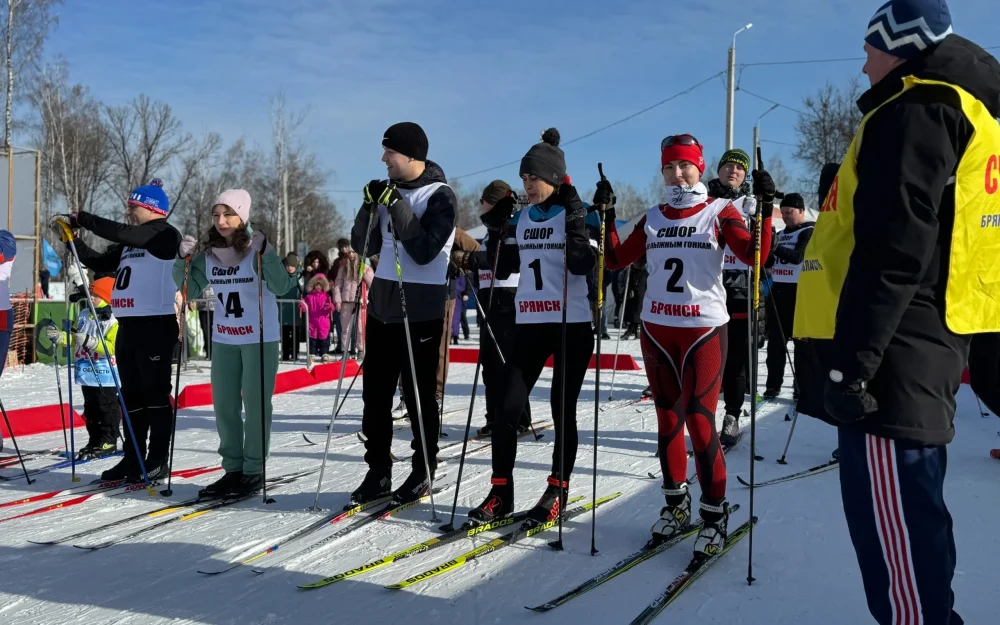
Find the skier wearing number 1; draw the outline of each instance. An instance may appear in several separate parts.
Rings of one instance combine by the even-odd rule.
[[[606,221],[608,266],[613,269],[626,267],[645,253],[650,272],[642,312],[641,346],[658,419],[658,452],[664,478],[662,490],[667,503],[651,530],[655,538],[669,539],[692,525],[691,499],[688,490],[684,426],[688,428],[702,491],[699,514],[704,523],[694,545],[695,555],[712,553],[726,542],[728,518],[725,459],[716,426],[716,410],[727,351],[727,307],[723,276],[725,247],[750,266],[755,262],[755,237],[730,199],[712,199],[701,179],[705,166],[702,146],[692,135],[667,136],[661,143],[661,170],[667,189],[667,203],[650,208],[627,239],[620,243],[615,224],[614,195],[609,182],[600,181],[594,202],[607,204]],[[761,256],[765,258],[770,248],[771,226],[775,185],[766,171],[753,171],[753,195],[760,197],[763,214]]]
[[[212,224],[206,236],[207,248],[186,264],[198,241],[190,236],[183,237],[173,271],[174,281],[182,288],[187,270],[187,293],[199,293],[211,286],[216,298],[212,332],[212,356],[211,379],[213,404],[220,441],[219,450],[225,475],[199,492],[204,497],[245,496],[260,490],[263,484],[263,455],[269,447],[272,396],[277,372],[280,332],[276,297],[294,287],[295,277],[287,272],[281,259],[260,231],[255,233],[248,227],[251,199],[247,190],[223,190],[212,206]],[[263,376],[267,432],[261,433],[260,381]],[[262,363],[259,348],[262,330],[264,355]],[[259,326],[261,312],[257,306],[263,306],[263,330]],[[264,289],[259,291],[260,273],[263,273]],[[247,416],[244,424],[242,413],[244,408]]]
[[[178,341],[178,328],[173,301],[177,290],[170,272],[181,238],[180,233],[165,219],[169,213],[169,200],[159,179],[153,179],[149,184],[136,188],[129,196],[125,215],[127,223],[122,224],[81,211],[67,216],[70,228],[83,228],[112,243],[104,252],[96,252],[79,239],[74,241],[81,263],[96,272],[117,272],[111,299],[112,312],[120,324],[114,349],[120,375],[121,392],[134,430],[139,451],[145,455],[145,466],[150,480],[166,479],[168,472],[172,411],[170,400],[172,356]],[[142,480],[141,470],[129,428],[125,428],[124,456],[121,462],[101,474],[101,480]]]

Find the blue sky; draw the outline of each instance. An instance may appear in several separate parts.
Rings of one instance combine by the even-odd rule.
[[[66,1],[45,54],[69,61],[71,81],[87,84],[102,101],[117,105],[141,93],[169,102],[190,133],[219,132],[227,142],[242,137],[269,146],[268,98],[283,88],[292,108],[309,110],[302,138],[331,173],[329,192],[344,214],[352,215],[367,180],[384,176],[380,144],[384,128],[404,119],[421,123],[430,137],[430,157],[454,177],[519,159],[546,126],[557,126],[566,142],[640,110],[724,70],[732,34],[748,21],[755,26],[737,38],[737,64],[862,56],[863,30],[882,0],[691,0],[685,3],[666,0],[508,0],[490,3],[453,0],[144,0]],[[724,150],[725,84],[722,76],[665,105],[565,148],[569,172],[589,200],[599,160],[611,180],[625,180],[645,191],[659,168],[659,139],[668,134],[691,131],[714,157]],[[741,88],[795,108],[828,80],[840,85],[861,71],[862,61],[823,64],[746,67],[740,74]],[[956,32],[984,46],[1000,45],[994,0],[961,0],[951,3]],[[795,113],[783,107],[763,120],[764,156],[779,154],[794,173],[793,153]],[[737,92],[735,143],[750,152],[753,123],[771,104]],[[462,180],[466,186],[479,186],[498,176],[516,184],[517,164]]]

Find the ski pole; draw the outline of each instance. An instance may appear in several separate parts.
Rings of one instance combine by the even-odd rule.
[[[604,295],[604,282],[605,222],[606,204],[602,204],[597,207],[600,219],[600,240],[598,248],[597,265],[597,285],[596,326],[597,330],[596,349],[595,392],[594,399],[595,403],[593,444],[594,450],[592,488],[592,501],[597,501],[597,467],[600,400],[601,346],[602,338],[601,321],[603,317]],[[592,532],[591,555],[595,556],[598,552],[596,545],[596,504],[591,508],[592,516]],[[598,168],[601,181],[606,182],[606,178],[603,171],[603,165],[599,161]]]
[[[558,529],[558,540],[548,545],[559,552],[563,550],[562,536],[563,532],[563,503],[566,499],[565,460],[565,410],[566,388],[566,370],[567,366],[566,357],[568,285],[568,236],[564,242],[564,273],[562,303],[561,334],[560,351],[561,351],[560,392],[561,397],[560,402],[559,427],[557,434],[559,441],[559,463],[560,467],[558,479],[560,491]]]
[[[321,490],[336,417],[342,405],[340,399],[348,351],[344,351],[342,355],[337,387],[333,404],[333,410],[328,427],[328,432],[313,506],[311,508],[314,512],[319,510],[319,497]],[[359,264],[358,282],[355,295],[355,304],[351,316],[351,329],[355,328],[359,318],[362,285],[364,281],[364,273],[371,232],[377,222],[375,218],[378,208],[372,203],[365,201],[369,208],[369,218],[362,253]],[[355,379],[361,370],[360,366],[355,375]]]
[[[431,509],[431,522],[438,522],[434,499],[434,478],[429,468],[428,445],[422,414],[415,364],[412,340],[404,290],[404,284],[399,257],[398,240],[394,230],[391,234],[397,275],[400,292],[400,300],[404,323],[404,328],[414,394],[414,401],[417,412],[418,429],[421,440],[426,476],[429,482],[428,490]],[[391,222],[391,217],[387,212],[387,217]],[[396,189],[393,184],[390,189]]]
[[[619,315],[618,336],[616,340],[615,359],[614,361],[615,365],[612,369],[611,387],[609,392],[608,401],[613,401],[613,394],[617,364],[622,332],[624,317],[625,305],[627,298],[631,266],[630,264],[626,269],[625,274],[625,285],[621,308]]]
[[[989,413],[983,410],[983,406],[980,398],[978,394],[974,392],[974,396],[976,397],[977,402],[981,416],[981,417],[985,418],[989,416]]]
[[[2,415],[16,452],[25,478],[28,485],[29,485],[35,482],[30,478],[24,463],[23,457],[21,453],[10,421],[1,401],[0,402],[0,412]]]
[[[768,282],[770,297],[767,298],[771,303],[772,312],[774,313],[779,335],[782,340],[783,347],[791,369],[793,377],[793,383],[797,383],[797,379],[794,364],[788,350],[787,343],[781,324],[777,306],[774,300],[774,283],[772,277],[764,275],[764,279]],[[795,428],[799,414],[796,408],[790,430],[782,456],[776,461],[783,466],[787,464],[786,457]]]
[[[167,497],[172,496],[172,470],[174,453],[176,441],[176,430],[179,405],[180,385],[180,375],[182,356],[185,346],[185,330],[183,324],[179,333],[179,350],[177,362],[177,369],[175,375],[173,411],[171,427],[171,441],[168,466],[168,481],[166,489],[159,491],[161,495]],[[185,259],[185,266],[183,280],[181,288],[182,294],[182,305],[181,310],[182,314],[186,319],[186,311],[188,298],[187,293],[187,285],[190,273],[191,258],[189,254]]]
[[[258,309],[259,315],[258,322],[260,369],[260,394],[261,428],[262,495],[264,505],[274,503],[274,499],[268,499],[267,494],[266,463],[267,457],[267,425],[265,379],[264,367],[265,363],[264,344],[263,293],[264,278],[262,261],[263,251],[266,247],[267,241],[265,236],[261,249],[257,254],[258,290]]]
[[[123,416],[135,450],[137,459],[147,490],[152,497],[155,493],[149,479],[143,456],[139,449],[138,443],[124,399],[119,378],[115,367],[110,368],[115,385]],[[86,291],[90,293],[90,286],[75,246],[73,233],[68,224],[58,219],[56,223],[60,229],[63,240],[68,243]],[[110,354],[103,331],[99,329],[98,335],[105,353]],[[92,316],[96,321],[98,317],[91,298],[87,297],[86,300]],[[72,419],[72,410],[70,414]]]
[[[482,364],[482,339],[474,374],[471,397],[457,477],[455,494],[449,522],[438,529],[443,532],[454,531],[454,523],[464,466],[478,385]],[[492,303],[495,284],[495,278],[502,241],[502,235],[500,233],[493,262],[490,287],[488,295],[488,308],[492,311]],[[482,310],[477,297],[476,303],[483,318],[483,322],[489,329],[489,318]],[[494,336],[493,338],[495,347],[503,363],[503,355]],[[492,338],[492,330],[489,334]]]
[[[64,447],[69,453],[70,447],[68,440],[66,418],[61,383],[61,378],[59,374],[59,368],[58,357],[59,349],[57,343],[53,343],[53,356],[55,367],[55,371],[57,383],[57,387],[62,425],[62,432],[64,440]],[[54,323],[50,323],[51,327],[57,327]]]
[[[70,450],[71,482],[78,482],[81,480],[76,476],[75,469],[75,461],[76,457],[75,446],[75,433],[72,397],[72,367],[67,366],[67,373],[68,385],[67,389],[70,418],[69,428]],[[71,347],[69,338],[70,332],[70,321],[68,318],[64,320],[64,330],[67,336],[66,349],[66,355],[67,363],[71,362]]]
[[[749,511],[751,522],[749,533],[749,549],[747,582],[750,586],[756,580],[753,576],[753,528],[755,483],[756,426],[757,406],[756,396],[757,386],[757,368],[755,364],[752,384],[753,398],[751,405],[751,445]],[[754,317],[753,321],[755,326],[760,300],[760,282],[758,278],[760,274],[761,262],[762,227],[763,219],[761,198],[757,198],[757,204],[754,208],[754,278],[752,286],[753,292],[753,307]],[[757,161],[762,171],[764,167],[760,147],[757,147]],[[756,330],[753,335],[756,342]]]

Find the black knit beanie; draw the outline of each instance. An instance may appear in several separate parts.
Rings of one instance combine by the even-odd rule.
[[[533,175],[557,188],[560,186],[566,176],[566,166],[564,153],[559,147],[560,135],[557,129],[550,128],[541,135],[542,141],[532,146],[521,160],[519,175]]]
[[[804,198],[798,193],[789,193],[784,196],[779,207],[790,207],[805,210]]]
[[[389,127],[385,132],[382,142],[382,146],[419,161],[426,161],[429,144],[426,134],[418,124],[411,122],[400,122]]]

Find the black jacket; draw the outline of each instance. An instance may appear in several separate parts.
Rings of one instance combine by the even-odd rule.
[[[452,188],[444,186],[440,188],[429,197],[425,213],[418,219],[407,202],[403,200],[397,201],[389,210],[393,230],[397,235],[400,245],[415,263],[428,264],[438,256],[455,229],[457,200]],[[405,274],[403,278],[409,320],[414,322],[443,319],[448,292],[448,284],[435,285],[406,282]],[[402,323],[403,318],[398,281],[375,277],[369,292],[369,314],[386,323]],[[447,183],[444,172],[435,162],[427,161],[424,173],[413,182],[396,182],[399,189],[416,189],[436,182]],[[365,204],[357,213],[351,237],[351,245],[359,254],[363,253],[370,212]],[[369,236],[368,255],[378,254],[382,245],[382,238],[375,213],[375,223]],[[381,261],[394,263],[392,257]]]
[[[77,238],[74,242],[82,263],[87,267],[99,273],[116,272],[120,262],[122,250],[127,246],[146,250],[154,257],[164,260],[175,259],[182,235],[165,219],[155,219],[140,225],[128,225],[103,218],[81,211],[76,218],[81,227],[112,243],[104,252],[97,252]]]
[[[884,106],[867,121],[857,160],[858,186],[854,198],[854,245],[837,312],[832,367],[843,372],[845,380],[869,380],[869,391],[879,403],[879,411],[859,425],[871,434],[925,444],[944,444],[952,440],[955,397],[968,353],[969,339],[949,332],[944,321],[944,296],[954,213],[954,187],[951,181],[973,131],[952,89],[920,85]],[[1000,116],[1000,63],[985,51],[959,36],[950,35],[939,45],[900,66],[859,98],[858,105],[865,115],[901,91],[904,76],[938,80],[961,87],[981,101],[995,117]]]

